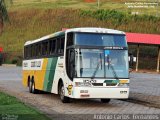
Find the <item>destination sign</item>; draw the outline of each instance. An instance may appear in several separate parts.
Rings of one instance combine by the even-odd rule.
[[[110,49],[113,50],[111,49],[115,50],[113,49],[119,50],[123,50],[128,48],[126,47],[114,46],[106,46],[108,47],[104,47],[104,49]]]

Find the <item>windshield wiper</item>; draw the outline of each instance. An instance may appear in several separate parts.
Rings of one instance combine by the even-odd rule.
[[[101,70],[102,68],[102,57],[100,53],[100,61],[99,61],[95,70],[91,78],[92,80],[94,78],[99,68],[100,64],[101,64]]]
[[[114,76],[117,80],[119,80],[116,72],[112,64],[111,65],[111,61],[109,61],[109,55],[107,56],[108,62],[108,69],[109,71],[109,67],[110,67]]]

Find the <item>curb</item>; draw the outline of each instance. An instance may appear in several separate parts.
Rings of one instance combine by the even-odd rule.
[[[17,65],[15,64],[2,64],[2,67],[17,67]]]

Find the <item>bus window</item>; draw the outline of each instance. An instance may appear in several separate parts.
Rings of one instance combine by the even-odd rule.
[[[73,33],[68,33],[67,36],[67,47],[70,46],[72,46],[74,44],[73,39]]]
[[[50,40],[49,45],[50,46],[49,49],[49,54],[52,55],[55,53],[56,47],[56,40]]]
[[[60,54],[60,50],[61,46],[59,45],[61,45],[60,38],[57,38],[57,53]]]
[[[33,45],[33,57],[36,57],[36,45]]]
[[[57,38],[57,53],[59,54],[63,54],[64,52],[64,39],[66,38],[63,37],[61,38]]]
[[[47,55],[48,53],[48,42],[43,42],[42,45],[42,55]]]
[[[38,56],[41,56],[41,43],[38,43]]]
[[[73,80],[73,79],[76,75],[75,68],[75,50],[73,49],[67,49],[66,54],[66,65],[67,73],[70,79]]]
[[[35,47],[35,57],[38,57],[38,44],[36,44]]]
[[[28,58],[32,57],[31,56],[31,46],[28,46]]]
[[[61,46],[60,53],[62,53],[63,55],[64,51],[64,44],[65,38],[63,36],[61,39]]]
[[[33,44],[31,47],[31,57],[33,57],[33,51],[34,53]]]

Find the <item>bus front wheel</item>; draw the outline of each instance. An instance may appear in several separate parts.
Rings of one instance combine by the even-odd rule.
[[[69,103],[70,102],[70,98],[65,96],[65,91],[64,86],[65,85],[61,84],[59,90],[60,88],[59,92],[60,98],[63,103]]]
[[[101,102],[104,103],[109,103],[110,101],[110,99],[101,99]]]

